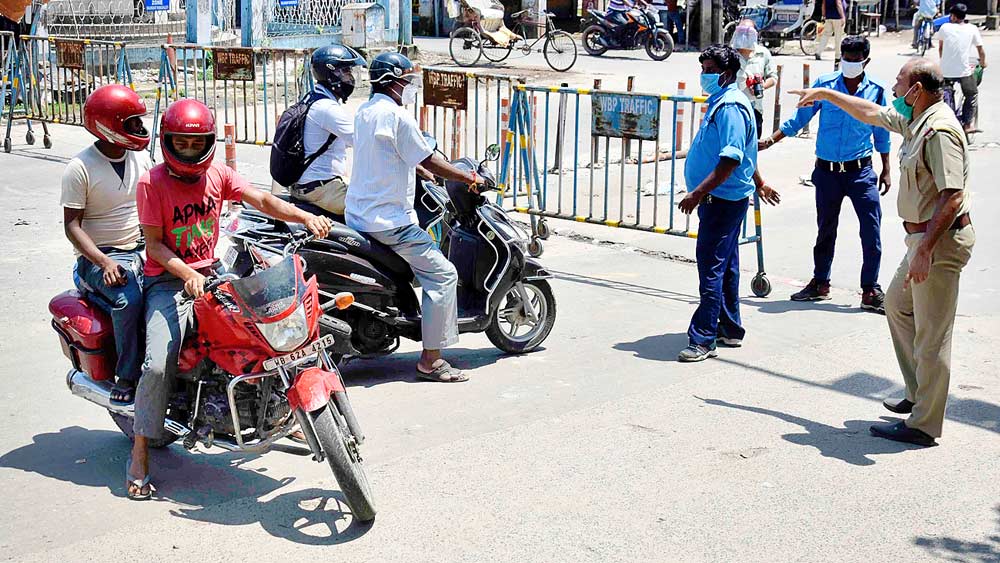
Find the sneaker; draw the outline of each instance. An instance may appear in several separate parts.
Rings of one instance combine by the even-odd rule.
[[[716,348],[709,348],[704,346],[691,344],[679,353],[678,357],[678,361],[687,363],[692,362],[699,362],[708,358],[717,357],[718,355]]]
[[[812,279],[804,288],[790,297],[791,301],[817,301],[830,299],[829,293],[830,287],[829,281],[823,282]]]
[[[725,347],[738,348],[742,346],[742,339],[721,336],[717,338],[717,344],[725,346]]]
[[[883,291],[880,288],[876,287],[863,291],[861,305],[862,309],[876,312],[880,314],[885,314],[884,302],[885,296]]]

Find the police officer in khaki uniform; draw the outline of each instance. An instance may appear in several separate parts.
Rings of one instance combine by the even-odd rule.
[[[906,398],[884,401],[884,406],[892,412],[911,415],[907,421],[872,426],[871,430],[876,436],[926,446],[936,445],[935,438],[940,437],[944,418],[950,377],[951,345],[961,271],[970,259],[976,236],[969,215],[969,196],[966,191],[969,174],[969,156],[966,137],[954,114],[942,100],[944,81],[939,65],[921,57],[907,62],[897,76],[894,92],[897,97],[891,108],[884,108],[866,100],[827,89],[791,91],[801,96],[799,105],[809,105],[820,100],[828,100],[858,119],[903,135],[904,142],[900,150],[901,175],[897,206],[906,234],[907,252],[887,292],[885,303],[889,327],[898,361],[906,384]]]

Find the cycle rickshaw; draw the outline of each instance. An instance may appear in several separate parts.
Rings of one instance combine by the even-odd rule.
[[[502,5],[498,1],[484,0],[461,0],[461,6],[464,25],[452,32],[448,51],[456,65],[464,67],[473,66],[483,57],[494,63],[503,62],[515,50],[519,50],[525,56],[535,52],[537,43],[542,43],[541,51],[548,65],[554,70],[561,72],[567,71],[575,64],[577,57],[577,46],[571,35],[556,28],[552,20],[554,13],[543,12],[544,20],[540,20],[531,10],[523,10],[512,14],[515,30],[508,29],[503,22],[504,13]],[[528,29],[545,30],[535,39],[526,39]]]

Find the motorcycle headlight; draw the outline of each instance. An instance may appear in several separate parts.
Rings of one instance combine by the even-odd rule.
[[[274,350],[281,352],[290,352],[302,346],[308,338],[309,332],[304,306],[300,304],[292,314],[278,321],[270,323],[256,323],[257,327]]]

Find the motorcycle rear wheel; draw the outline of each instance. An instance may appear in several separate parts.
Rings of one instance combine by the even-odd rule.
[[[600,56],[607,52],[608,49],[600,40],[603,34],[603,30],[600,26],[592,25],[585,29],[582,35],[582,43],[585,50],[589,55],[596,56]]]
[[[108,411],[113,420],[122,432],[132,442],[134,442],[134,431],[133,426],[134,422],[134,418],[117,413]],[[160,449],[169,445],[178,439],[178,436],[165,430],[166,437],[157,438],[148,440],[149,447],[155,449]]]
[[[325,454],[327,460],[353,514],[356,519],[363,522],[371,521],[376,517],[373,495],[360,457],[349,453],[347,439],[350,434],[346,423],[336,410],[334,403],[328,403],[324,408],[309,414],[316,432],[316,437]]]
[[[533,351],[548,337],[554,325],[556,317],[556,302],[551,287],[547,281],[543,279],[522,282],[540,319],[533,324],[524,319],[520,305],[520,296],[515,288],[511,288],[493,313],[490,323],[486,330],[487,337],[496,347],[509,354],[521,354]],[[519,326],[530,326],[529,330],[523,334],[519,334]]]

